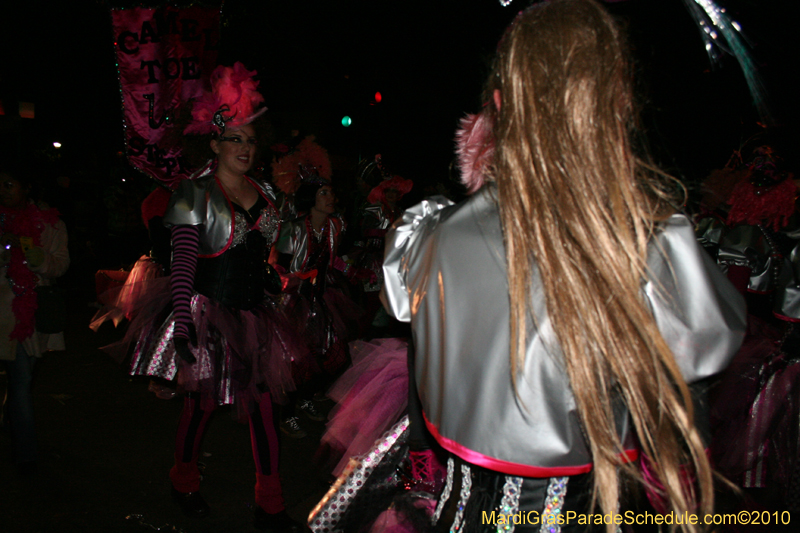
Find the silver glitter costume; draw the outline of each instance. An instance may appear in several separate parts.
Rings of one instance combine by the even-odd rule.
[[[518,400],[510,383],[508,286],[500,220],[490,186],[456,206],[442,197],[431,198],[406,211],[387,236],[386,242],[384,304],[393,316],[412,325],[416,350],[416,378],[429,430],[443,447],[468,462],[509,475],[536,478],[570,476],[590,472],[593,463],[582,431],[560,351],[548,316],[538,272],[532,272],[532,311],[537,317],[537,328],[531,323],[525,364],[517,378]],[[654,239],[648,260],[651,278],[643,283],[642,293],[687,382],[700,380],[723,370],[742,342],[745,329],[744,301],[697,243],[691,223],[682,215],[671,216]],[[630,441],[627,409],[619,403],[615,412],[622,441]],[[637,456],[633,445],[627,447],[629,460]]]

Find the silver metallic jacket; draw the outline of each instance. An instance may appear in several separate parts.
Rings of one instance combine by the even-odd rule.
[[[795,244],[788,256],[784,257],[779,250],[771,231],[761,226],[744,224],[728,227],[720,218],[709,216],[700,220],[695,229],[698,241],[704,246],[712,250],[717,249],[717,261],[722,271],[727,272],[729,265],[736,265],[751,270],[747,290],[754,293],[774,294],[773,312],[776,317],[790,322],[800,322],[800,230],[782,232],[784,239]]]
[[[289,272],[305,272],[309,249],[309,234],[306,224],[306,217],[304,216],[290,221],[282,226],[281,233],[276,245],[277,250],[281,253],[293,255],[289,268]],[[338,245],[344,225],[343,220],[337,215],[330,215],[326,222],[329,228],[328,247],[331,255],[330,260],[330,265],[338,248]]]
[[[200,226],[199,257],[212,257],[221,254],[233,243],[235,225],[232,205],[219,184],[212,170],[195,179],[182,181],[172,196],[163,220],[165,226],[192,225]],[[270,185],[256,180],[250,180],[257,190],[271,205],[270,211],[261,221],[264,231],[271,235],[265,235],[270,246],[277,239],[280,222],[278,213],[275,208],[276,198]]]
[[[382,300],[392,316],[411,323],[416,347],[416,377],[428,427],[442,446],[471,463],[510,475],[529,477],[548,477],[574,475],[591,471],[592,459],[582,432],[559,347],[546,310],[543,288],[536,272],[532,272],[533,311],[537,317],[538,329],[531,324],[525,366],[516,378],[521,402],[513,394],[509,358],[509,305],[505,255],[497,205],[487,187],[457,206],[442,197],[431,198],[406,211],[387,236]],[[673,215],[653,242],[648,261],[653,276],[641,288],[687,382],[694,382],[724,370],[743,340],[746,314],[744,301],[697,242],[690,221],[682,215]],[[626,408],[620,404],[617,412],[618,426],[623,442],[631,442]],[[638,454],[631,445],[626,454],[631,460]]]
[[[379,202],[375,204],[370,204],[364,208],[365,229],[370,230],[378,229],[379,230],[388,229],[391,223],[382,206]]]

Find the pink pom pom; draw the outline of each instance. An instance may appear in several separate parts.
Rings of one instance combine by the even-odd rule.
[[[459,128],[456,133],[457,157],[458,165],[461,172],[461,181],[467,189],[468,193],[472,194],[482,187],[485,181],[485,172],[493,156],[495,148],[491,133],[491,125],[485,115],[481,114],[470,114],[461,119]]]

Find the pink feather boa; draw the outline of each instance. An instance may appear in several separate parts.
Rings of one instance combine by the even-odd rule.
[[[28,268],[24,252],[20,246],[12,246],[11,255],[6,274],[15,297],[12,302],[12,311],[15,316],[15,327],[8,337],[21,341],[28,338],[34,333],[35,317],[37,307],[37,294],[35,290],[38,283],[38,276]],[[41,210],[35,203],[31,202],[24,208],[17,211],[0,206],[0,234],[10,233],[19,237],[31,237],[34,246],[41,246],[41,235],[45,225],[54,225],[58,220],[58,211],[54,209]]]

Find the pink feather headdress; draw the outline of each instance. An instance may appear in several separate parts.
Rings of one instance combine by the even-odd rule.
[[[192,123],[184,129],[184,134],[201,134],[216,133],[223,134],[226,128],[238,129],[251,122],[266,111],[266,107],[258,108],[259,104],[264,103],[264,98],[257,90],[259,83],[253,79],[258,72],[248,71],[241,62],[236,62],[233,67],[217,66],[210,76],[211,92],[206,92],[194,102],[192,110]]]

